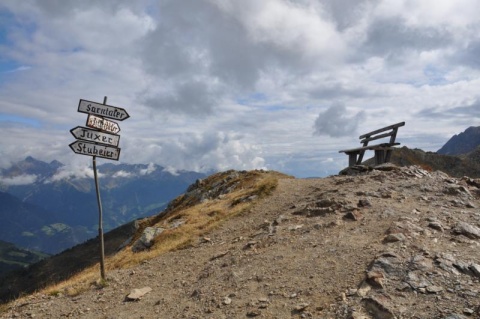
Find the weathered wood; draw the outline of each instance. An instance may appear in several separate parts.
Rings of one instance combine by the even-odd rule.
[[[379,165],[384,163],[385,161],[385,150],[383,149],[375,149],[375,165]]]
[[[388,130],[400,127],[405,125],[405,122],[400,122],[377,130],[364,134],[359,137],[360,139],[367,138],[371,136]]]
[[[371,150],[375,151],[375,165],[379,165],[390,161],[392,151],[396,145],[401,145],[395,141],[398,130],[398,128],[405,125],[405,122],[401,122],[364,134],[359,137],[360,141],[363,145],[362,147],[344,150],[340,150],[341,153],[346,153],[349,157],[349,166],[359,165],[362,161],[366,150]],[[378,140],[386,137],[390,137],[389,143],[383,143],[372,145],[367,145],[371,141]],[[389,130],[390,132],[378,134]]]
[[[392,131],[393,132],[386,133],[379,135],[367,138],[364,139],[359,142],[361,143],[369,142],[371,141],[379,139],[386,137],[391,136],[395,133]]]
[[[352,149],[344,150],[339,151],[339,153],[344,153],[348,154],[353,153],[357,153],[361,151],[370,150],[382,149],[389,148],[396,145],[400,145],[400,143],[392,143],[394,144],[386,143],[380,143],[382,144],[369,145]]]

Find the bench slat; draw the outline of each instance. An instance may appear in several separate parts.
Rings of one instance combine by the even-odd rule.
[[[400,143],[392,143],[394,144],[387,143],[384,143],[380,144],[370,145],[366,146],[352,149],[344,150],[339,151],[339,153],[347,153],[345,154],[354,153],[358,153],[361,151],[369,150],[382,149],[388,150],[393,148],[393,146],[400,145]]]
[[[371,141],[379,139],[386,137],[391,136],[394,134],[394,131],[391,132],[382,134],[367,138],[364,139],[359,142],[362,143],[369,142]]]
[[[400,127],[405,125],[405,122],[399,122],[401,123],[394,124],[377,130],[364,134],[359,137],[360,139],[367,138],[371,137],[371,136],[388,130]]]

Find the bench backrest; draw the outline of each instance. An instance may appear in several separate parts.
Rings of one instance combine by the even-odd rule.
[[[371,132],[364,134],[359,137],[361,139],[360,143],[363,143],[364,146],[368,146],[368,142],[390,136],[390,140],[389,144],[394,145],[398,128],[405,125],[405,122],[400,122]],[[380,134],[378,134],[386,131],[391,131],[386,133]]]

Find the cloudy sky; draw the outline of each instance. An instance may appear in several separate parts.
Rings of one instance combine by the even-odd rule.
[[[407,125],[399,130],[398,141],[409,147],[435,152],[452,136],[480,123],[480,1],[476,0],[371,0],[101,0],[1,0],[0,8],[0,168],[29,155],[44,161],[59,160],[73,169],[91,164],[91,157],[73,154],[68,145],[75,140],[68,130],[79,125],[85,125],[86,115],[77,111],[79,99],[101,102],[107,95],[108,104],[125,108],[131,117],[120,123],[121,163],[154,163],[173,169],[184,169],[197,171],[264,168],[278,170],[300,177],[334,174],[347,165],[347,156],[337,150],[358,146],[358,135],[394,123],[405,121]]]

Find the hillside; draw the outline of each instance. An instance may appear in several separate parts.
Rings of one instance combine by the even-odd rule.
[[[98,282],[98,267],[92,268],[63,283],[5,305],[1,318],[21,317],[50,318],[225,318],[427,318],[456,319],[480,317],[480,249],[480,216],[477,209],[480,204],[480,180],[468,178],[457,179],[440,172],[430,171],[414,166],[399,168],[389,164],[354,176],[335,176],[318,179],[292,179],[275,173],[249,172],[228,172],[210,177],[191,186],[187,193],[177,198],[161,216],[145,220],[140,227],[139,232],[147,226],[163,230],[150,248],[136,253],[131,252],[140,233],[135,235],[129,245],[108,259],[107,283]],[[129,294],[137,288],[136,295]]]
[[[41,253],[33,251],[26,250],[18,247],[13,244],[4,241],[0,241],[0,277],[3,276],[12,271],[20,268],[24,268],[41,260],[48,257],[48,255]]]
[[[404,166],[417,165],[429,171],[442,171],[454,177],[459,177],[468,176],[474,178],[480,178],[480,147],[471,152],[463,155],[443,155],[432,152],[428,152],[418,149],[410,149],[405,146],[400,148],[395,148],[392,154],[391,162],[399,166]],[[365,165],[374,165],[374,160],[372,158],[364,162]]]

